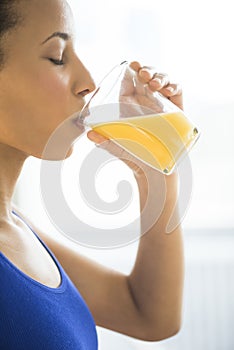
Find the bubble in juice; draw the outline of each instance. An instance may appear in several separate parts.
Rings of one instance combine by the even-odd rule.
[[[118,144],[141,160],[154,168],[167,174],[170,174],[173,170],[177,162],[190,150],[192,146],[198,138],[199,134],[197,129],[182,112],[173,112],[154,115],[124,118],[116,121],[95,124],[91,124],[90,127],[95,131]]]

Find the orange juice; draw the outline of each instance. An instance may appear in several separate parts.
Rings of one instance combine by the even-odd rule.
[[[110,122],[104,122],[90,125],[91,128],[102,135],[112,140],[137,157],[149,165],[167,174],[169,174],[173,169],[176,163],[191,147],[198,138],[198,131],[194,126],[182,112],[175,112],[171,113],[165,113],[154,115],[150,115],[135,117],[122,118],[118,120]]]

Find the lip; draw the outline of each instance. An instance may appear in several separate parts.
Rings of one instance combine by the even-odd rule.
[[[82,124],[85,118],[88,118],[86,117],[90,116],[90,111],[88,107],[86,107],[79,112],[74,115],[76,116],[72,118],[72,119],[81,123]]]
[[[87,126],[86,122],[85,124],[85,120],[90,114],[90,112],[88,108],[86,107],[85,109],[80,112],[76,113],[75,117],[72,118],[72,121],[75,126],[82,132],[84,132],[86,130]]]
[[[85,130],[86,129],[85,126],[81,121],[79,117],[79,116],[75,118],[72,120],[72,122],[75,126],[77,128],[83,133]]]

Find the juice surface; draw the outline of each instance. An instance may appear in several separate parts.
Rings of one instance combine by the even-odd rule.
[[[186,118],[182,112],[177,112],[175,113],[167,113],[154,115],[125,118],[110,122],[94,124],[90,125],[91,128],[102,135],[112,140],[120,145],[128,151],[148,164],[161,171],[169,174],[175,165],[177,160],[189,149],[196,138],[197,134],[196,129],[192,123]]]

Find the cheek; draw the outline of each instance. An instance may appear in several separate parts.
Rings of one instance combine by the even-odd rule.
[[[8,111],[13,123],[18,120],[17,116],[20,117],[21,123],[21,127],[26,126],[34,126],[40,129],[48,128],[48,131],[60,123],[69,116],[69,98],[70,94],[69,87],[69,79],[63,72],[63,75],[52,69],[44,69],[36,72],[29,68],[28,71],[24,70],[24,73],[20,72],[19,74],[15,75],[15,79],[8,79],[9,83],[8,92],[6,98]]]
[[[40,154],[51,134],[56,130],[58,126],[63,125],[63,121],[70,117],[71,110],[71,93],[69,85],[70,84],[68,75],[64,72],[59,74],[57,69],[38,71],[30,71],[30,66],[28,70],[19,71],[13,76],[7,77],[5,86],[6,91],[4,94],[4,105],[1,100],[1,109],[0,113],[1,119],[1,128],[5,132],[0,134],[0,142],[3,142],[36,156]],[[73,130],[68,129],[68,134],[72,134]]]
[[[60,111],[60,113],[66,113],[66,109],[68,111],[69,105],[68,106],[70,90],[69,92],[69,79],[64,74],[62,75],[55,72],[50,72],[47,74],[40,74],[38,81],[38,89],[40,92],[41,98],[44,105],[55,111],[56,110]],[[63,115],[63,118],[67,117]]]

